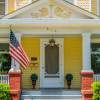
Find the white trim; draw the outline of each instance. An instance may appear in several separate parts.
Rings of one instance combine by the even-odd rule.
[[[5,14],[8,14],[8,0],[5,0]]]
[[[15,1],[14,7],[15,6],[14,9],[15,7],[15,11],[16,9],[16,0]]]
[[[91,13],[91,0],[89,0],[89,10]]]
[[[0,38],[0,43],[9,43],[9,39],[7,38]]]
[[[43,60],[44,52],[43,47],[44,49],[44,44],[48,42],[50,38],[40,38],[40,88],[46,88],[44,87],[43,86],[43,73],[44,61]],[[62,46],[60,51],[60,55],[59,55],[61,59],[60,62],[61,68],[60,69],[61,77],[59,77],[63,80],[62,81],[61,87],[57,87],[60,88],[64,88],[64,38],[54,38],[56,42],[57,40],[61,45]],[[51,80],[52,82],[52,78],[50,78]],[[49,89],[50,87],[50,86],[48,87]],[[54,79],[53,78],[53,80],[54,80]],[[52,84],[51,86],[52,87]]]
[[[100,8],[99,10],[100,6],[100,0],[97,0],[97,15],[100,16]]]
[[[100,43],[100,39],[98,38],[93,38],[95,39],[91,39],[91,43]]]
[[[77,0],[74,0],[74,4],[77,5]]]
[[[28,4],[32,3],[32,0],[28,0]]]

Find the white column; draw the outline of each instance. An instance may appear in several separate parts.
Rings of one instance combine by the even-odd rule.
[[[91,66],[91,33],[82,33],[82,50],[83,56],[82,54],[83,60],[83,67],[82,71],[85,72],[91,72],[92,71]]]
[[[21,34],[20,33],[16,33],[15,35],[19,43],[21,44]],[[15,63],[15,71],[20,71],[20,65],[16,60]]]

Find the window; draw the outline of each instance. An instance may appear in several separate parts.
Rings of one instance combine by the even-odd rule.
[[[4,15],[5,13],[5,0],[0,0],[0,15]]]
[[[0,16],[4,15],[8,13],[8,0],[0,0]]]
[[[9,54],[9,39],[0,39],[0,72],[8,72],[11,67],[11,58]]]
[[[99,74],[100,72],[100,43],[92,43],[91,46],[91,64],[92,70],[93,70],[95,74]]]

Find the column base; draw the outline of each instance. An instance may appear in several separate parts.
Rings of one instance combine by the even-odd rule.
[[[21,88],[21,72],[8,72],[9,76],[9,80],[10,90],[10,94],[11,100],[20,100]]]
[[[94,72],[90,72],[92,71],[88,72],[81,72],[81,90],[82,96],[82,100],[93,100],[92,98],[93,94],[93,91],[91,89],[91,85],[93,82],[93,76]]]

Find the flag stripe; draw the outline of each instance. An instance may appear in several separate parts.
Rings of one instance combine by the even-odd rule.
[[[10,49],[8,50],[13,49],[12,51],[14,51],[20,56],[21,56],[22,59],[25,60],[26,63],[28,64],[27,60],[25,58],[23,54],[22,56],[22,52],[21,54],[19,50],[15,50],[17,49],[11,45],[13,44],[10,44]]]
[[[16,55],[17,55],[16,58],[17,57],[21,62],[22,60],[22,62],[26,67],[27,65],[27,63],[21,58],[22,57],[18,55],[17,54],[14,50],[13,52],[13,49],[10,48],[10,52],[11,52]]]
[[[19,43],[19,47],[21,50],[22,54],[24,54],[26,59],[29,61],[29,59],[28,58],[21,45]]]
[[[17,59],[15,55],[14,55],[10,52],[9,51],[9,55],[15,59],[21,66],[23,66],[24,69],[26,69],[26,66],[22,64],[18,58]]]
[[[28,65],[19,57],[21,56],[18,56],[16,52],[11,50],[10,48],[10,52],[14,55],[17,57],[15,58],[17,58],[26,66]]]

